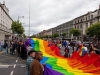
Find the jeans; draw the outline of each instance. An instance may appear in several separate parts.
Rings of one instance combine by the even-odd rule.
[[[0,52],[1,50],[1,44],[0,46]]]
[[[0,46],[0,51],[4,50],[3,49],[3,45]]]
[[[8,47],[4,48],[4,54],[8,54],[7,50],[9,50],[6,48]]]

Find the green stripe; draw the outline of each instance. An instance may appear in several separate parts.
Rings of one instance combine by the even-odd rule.
[[[74,74],[69,72],[65,69],[61,68],[63,67],[58,66],[56,62],[57,62],[57,58],[52,58],[50,56],[46,62],[47,63],[51,65],[52,65],[52,69],[62,73],[66,75],[74,75]]]
[[[40,49],[39,45],[39,41],[37,40],[33,42],[35,43],[35,45],[34,49],[37,51],[41,50]]]

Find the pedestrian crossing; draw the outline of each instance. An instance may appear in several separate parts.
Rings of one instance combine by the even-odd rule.
[[[6,65],[8,64],[4,65],[0,64],[0,68],[5,68],[14,67],[14,64],[12,64]],[[26,67],[26,65],[24,64],[16,64],[16,66]]]

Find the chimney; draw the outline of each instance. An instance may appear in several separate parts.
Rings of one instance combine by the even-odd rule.
[[[4,6],[5,5],[5,1],[3,1]]]

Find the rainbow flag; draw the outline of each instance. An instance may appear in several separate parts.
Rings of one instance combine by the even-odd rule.
[[[26,46],[30,43],[35,50],[38,51],[39,51],[39,50],[43,52],[43,57],[44,55],[42,62],[41,60],[42,65],[44,63],[46,63],[46,66],[44,71],[44,75],[100,75],[100,56],[96,54],[93,54],[93,52],[90,56],[87,54],[83,57],[80,56],[79,52],[74,52],[71,58],[63,58],[65,57],[61,56],[60,51],[56,45],[55,45],[48,47],[48,43],[47,41],[35,38],[30,38],[32,39],[28,39],[25,43]]]

